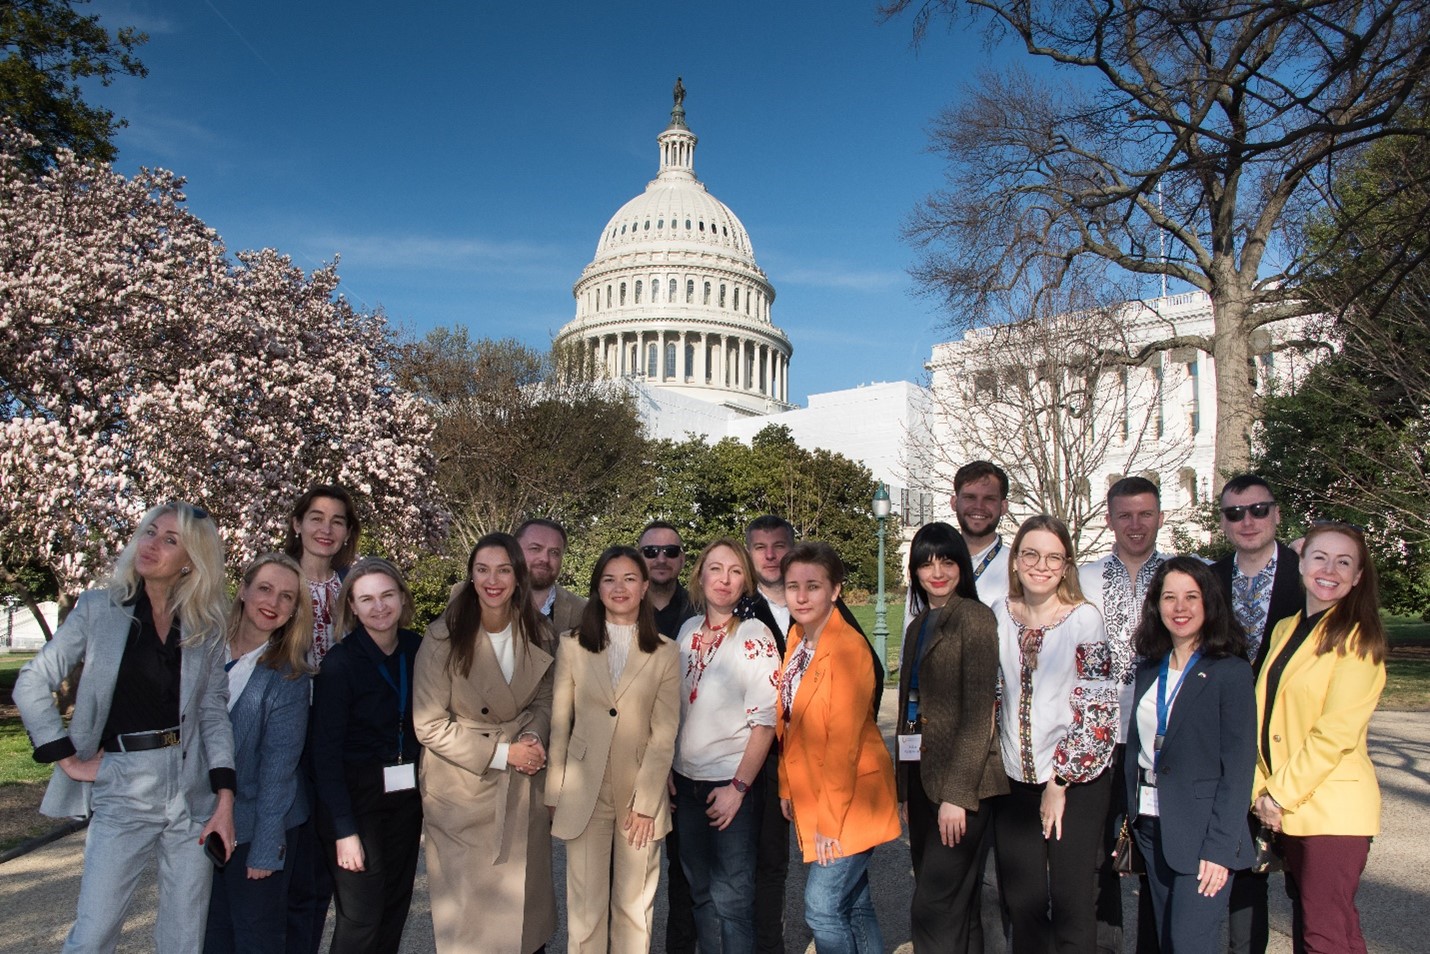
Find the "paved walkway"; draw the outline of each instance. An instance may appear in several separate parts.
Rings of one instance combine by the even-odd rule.
[[[1384,796],[1383,831],[1374,844],[1358,898],[1369,949],[1374,954],[1412,954],[1425,951],[1430,909],[1430,776],[1430,713],[1379,713],[1371,725],[1371,750]],[[84,835],[76,833],[0,867],[0,904],[5,928],[0,933],[0,954],[32,954],[59,949],[73,916],[82,866]],[[910,953],[907,900],[911,886],[907,846],[893,842],[876,850],[872,867],[875,896],[888,952]],[[119,950],[136,954],[149,951],[155,908],[154,878],[143,878]],[[433,945],[424,871],[419,870],[416,894],[403,945],[403,952],[432,952]],[[803,865],[794,862],[786,901],[788,950],[814,952],[802,918]],[[1290,954],[1290,913],[1279,875],[1272,876],[1272,954]],[[990,906],[985,912],[989,954],[1002,950],[997,941],[997,916]],[[657,910],[657,939],[662,938],[665,915],[662,888]],[[564,923],[548,949],[554,954],[565,950]],[[564,851],[558,846],[556,858],[558,885],[564,883]],[[503,912],[483,912],[479,898],[473,900],[473,916],[511,916]],[[1130,883],[1126,884],[1126,910],[1136,913]]]

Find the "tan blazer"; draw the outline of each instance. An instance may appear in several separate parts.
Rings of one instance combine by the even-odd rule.
[[[552,883],[549,823],[542,796],[543,772],[535,776],[490,767],[498,742],[514,743],[523,732],[535,733],[545,744],[549,736],[554,658],[537,644],[549,640],[546,633],[537,634],[528,652],[517,646],[511,683],[507,684],[490,641],[479,634],[471,672],[464,678],[449,671],[450,642],[445,622],[440,619],[430,625],[417,656],[413,684],[415,735],[426,748],[420,767],[427,863],[437,951],[442,952],[487,951],[502,954],[527,954],[549,939],[555,928],[555,899]],[[482,897],[517,901],[522,917],[472,918],[469,905]]]
[[[573,633],[560,637],[557,646],[551,740],[545,796],[547,805],[555,807],[551,834],[569,840],[583,833],[592,816],[603,780],[609,771],[620,824],[627,809],[654,818],[654,837],[662,838],[671,828],[667,779],[672,765],[679,718],[678,650],[675,643],[663,637],[653,654],[632,646],[618,686],[612,686],[606,653],[592,653],[582,647]]]
[[[581,597],[556,583],[555,587],[556,595],[550,619],[555,633],[559,636],[579,626],[587,602],[586,598]]]

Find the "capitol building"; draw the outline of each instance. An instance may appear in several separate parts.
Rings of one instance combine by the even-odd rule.
[[[734,213],[710,193],[695,173],[694,156],[698,139],[685,123],[684,88],[678,84],[669,126],[657,138],[660,168],[643,192],[622,206],[602,229],[594,257],[575,284],[576,316],[557,334],[557,347],[583,349],[600,375],[643,382],[687,399],[710,404],[735,416],[763,415],[789,410],[789,363],[793,351],[787,336],[771,322],[774,288],[757,262],[748,232]]]

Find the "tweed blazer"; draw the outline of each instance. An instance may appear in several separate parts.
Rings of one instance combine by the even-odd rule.
[[[1255,759],[1256,723],[1250,663],[1238,656],[1200,658],[1184,678],[1171,706],[1156,775],[1162,851],[1171,869],[1183,874],[1195,874],[1202,859],[1235,870],[1248,868],[1254,859],[1254,848],[1246,822],[1247,794]],[[1138,758],[1143,742],[1135,711],[1148,692],[1156,693],[1161,660],[1144,660],[1135,672],[1133,708],[1127,750],[1126,792],[1129,806],[1137,807],[1139,794]]]
[[[1261,635],[1259,652],[1252,661],[1253,673],[1258,675],[1265,661],[1272,631],[1281,620],[1300,612],[1304,605],[1304,597],[1299,568],[1299,557],[1295,550],[1282,543],[1277,542],[1277,566],[1273,581],[1267,617]],[[1235,552],[1215,562],[1212,567],[1230,606],[1233,599],[1232,583],[1234,575]]]
[[[1280,678],[1276,700],[1269,714],[1264,668],[1256,683],[1256,708],[1259,727],[1269,721],[1270,751],[1258,753],[1252,797],[1266,790],[1283,808],[1282,830],[1293,836],[1328,835],[1373,835],[1379,834],[1381,797],[1373,764],[1368,753],[1368,727],[1386,681],[1386,666],[1352,652],[1315,654],[1326,620],[1323,616],[1291,658]],[[1273,631],[1266,658],[1274,660],[1301,620],[1299,613],[1282,621]],[[1354,646],[1356,634],[1352,633],[1349,642]]]
[[[559,636],[579,626],[587,600],[557,583],[555,587],[556,596],[552,608],[550,619],[555,634]]]
[[[79,758],[88,760],[99,751],[115,688],[115,682],[131,628],[136,625],[133,604],[122,604],[107,590],[93,590],[83,593],[50,642],[18,673],[12,695],[35,748],[69,737]],[[180,703],[182,766],[180,782],[192,818],[209,819],[216,805],[209,770],[234,766],[233,736],[227,709],[227,688],[222,640],[213,638],[195,645],[184,645],[181,660]],[[91,783],[78,782],[56,767],[39,810],[49,817],[86,817],[91,814]],[[52,694],[81,660],[85,665],[68,729],[55,706]],[[181,638],[188,640],[192,634],[185,626]]]
[[[909,624],[903,643],[912,653],[925,620],[930,620],[920,659],[908,658],[900,673],[898,718],[901,725],[908,710],[911,676],[917,668],[920,683],[919,730],[922,737],[919,763],[901,763],[897,776],[899,801],[908,801],[908,773],[916,770],[925,793],[935,803],[947,802],[976,812],[982,799],[1009,792],[994,724],[999,662],[998,629],[993,612],[980,602],[953,595],[944,607],[923,612]]]
[[[306,739],[312,678],[306,672],[290,679],[291,669],[285,664],[279,671],[259,662],[229,713],[233,729],[238,786],[233,810],[237,844],[250,843],[248,867],[273,871],[284,869],[287,830],[307,821],[310,810],[306,787],[299,784],[299,763]]]
[[[779,768],[780,796],[791,800],[797,837],[805,862],[816,860],[815,833],[839,840],[846,857],[900,837],[891,757],[875,720],[873,670],[868,642],[836,612],[829,616],[787,712],[782,695],[776,729],[782,747]],[[796,623],[791,629],[785,664],[786,669],[803,640],[803,628]]]
[[[655,651],[647,654],[633,644],[618,684],[613,687],[606,655],[585,650],[573,632],[558,639],[545,802],[555,808],[551,834],[563,839],[573,839],[583,832],[591,819],[603,780],[609,771],[620,825],[623,812],[630,810],[654,818],[654,836],[661,839],[671,828],[667,781],[672,766],[679,719],[679,655],[676,643],[663,637]]]

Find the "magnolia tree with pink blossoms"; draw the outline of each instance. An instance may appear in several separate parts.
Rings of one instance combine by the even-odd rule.
[[[306,274],[272,249],[228,256],[218,236],[185,208],[181,180],[163,171],[145,171],[129,179],[65,153],[38,178],[22,164],[27,137],[0,126],[0,537],[0,577],[18,590],[15,569],[41,566],[55,575],[63,609],[81,589],[99,580],[146,507],[171,498],[189,499],[212,513],[227,544],[230,570],[280,540],[286,510],[310,482],[339,481],[354,491],[374,545],[403,561],[410,560],[441,536],[445,520],[435,492],[430,423],[419,401],[394,386],[390,366],[395,348],[381,315],[358,312],[337,294],[338,276],[331,266]]]

